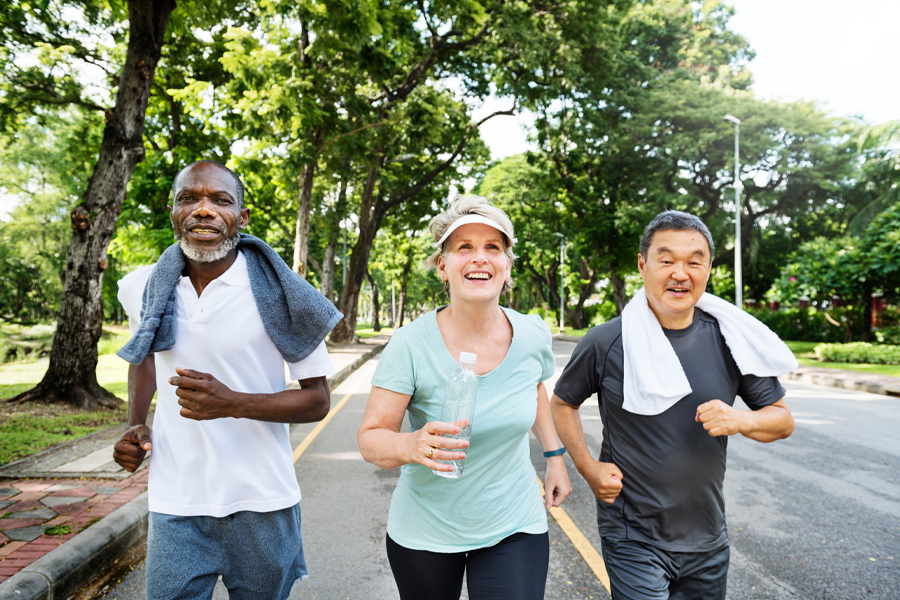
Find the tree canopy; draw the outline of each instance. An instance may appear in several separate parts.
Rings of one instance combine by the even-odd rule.
[[[192,161],[205,158],[224,162],[244,180],[251,217],[248,231],[270,243],[296,271],[320,288],[346,316],[331,335],[335,342],[351,341],[364,294],[367,310],[395,286],[401,307],[396,324],[442,300],[433,276],[420,267],[427,250],[425,226],[456,191],[475,190],[508,211],[518,230],[516,287],[502,300],[518,309],[560,315],[560,276],[564,270],[565,321],[580,328],[621,311],[633,287],[640,230],[656,212],[669,207],[693,212],[708,224],[716,241],[714,292],[733,294],[734,234],[734,130],[724,114],[740,117],[740,178],[745,297],[790,300],[799,293],[826,305],[832,296],[897,298],[895,215],[898,182],[897,123],[871,125],[826,114],[816,103],[763,101],[753,94],[751,46],[728,25],[734,9],[718,0],[562,0],[358,0],[232,0],[210,3],[140,0],[106,2],[61,0],[0,7],[0,191],[17,205],[0,225],[0,271],[10,283],[0,294],[0,319],[87,322],[96,335],[101,317],[122,318],[114,296],[114,280],[138,265],[151,263],[173,241],[167,212],[174,175]],[[524,111],[534,117],[529,151],[492,164],[478,126]],[[75,344],[88,354],[97,341],[88,335]],[[152,39],[155,51],[139,57],[134,48]],[[480,112],[488,99],[505,107],[491,114]],[[68,307],[74,297],[93,299],[74,312]],[[76,369],[90,370],[91,356]]]

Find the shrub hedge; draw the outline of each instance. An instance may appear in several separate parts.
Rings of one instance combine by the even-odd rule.
[[[746,310],[766,325],[783,340],[788,340],[814,342],[832,342],[837,343],[845,341],[847,333],[846,329],[833,325],[824,317],[823,313],[813,308],[801,308],[791,307],[774,311],[767,308],[753,308]],[[842,309],[832,309],[829,313],[837,322],[847,323],[849,319],[851,329],[853,328],[852,319],[853,315]]]
[[[862,342],[854,342],[843,344],[819,344],[814,349],[816,356],[821,360],[829,362],[882,364],[889,365],[900,365],[900,346],[890,345],[881,345]]]

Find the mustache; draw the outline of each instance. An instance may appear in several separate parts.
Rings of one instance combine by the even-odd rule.
[[[685,288],[692,291],[693,289],[693,285],[687,282],[681,282],[671,281],[666,284],[666,288],[674,287],[678,287]]]

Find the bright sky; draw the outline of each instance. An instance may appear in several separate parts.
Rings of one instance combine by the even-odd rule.
[[[756,52],[756,58],[749,64],[754,76],[754,90],[760,98],[783,100],[818,100],[827,112],[835,116],[860,116],[872,124],[900,119],[900,21],[900,0],[724,0],[735,6],[736,12],[730,23],[731,29],[743,35]],[[497,159],[521,152],[527,142],[521,125],[529,120],[524,117],[496,117],[481,127],[481,134]],[[484,109],[484,115],[503,106],[499,102]]]

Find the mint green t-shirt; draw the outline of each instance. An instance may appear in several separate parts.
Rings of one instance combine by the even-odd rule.
[[[537,316],[526,316],[504,308],[513,330],[512,342],[506,358],[490,373],[480,376],[470,444],[462,477],[455,480],[438,476],[421,464],[404,464],[390,507],[387,529],[392,540],[406,548],[439,552],[462,552],[491,546],[516,533],[543,533],[548,530],[546,514],[529,453],[528,432],[535,422],[537,407],[537,384],[551,377],[555,369],[549,327]],[[380,358],[372,385],[410,396],[408,414],[412,430],[418,430],[427,422],[439,420],[447,382],[459,364],[444,345],[435,316],[442,306],[395,332]]]

